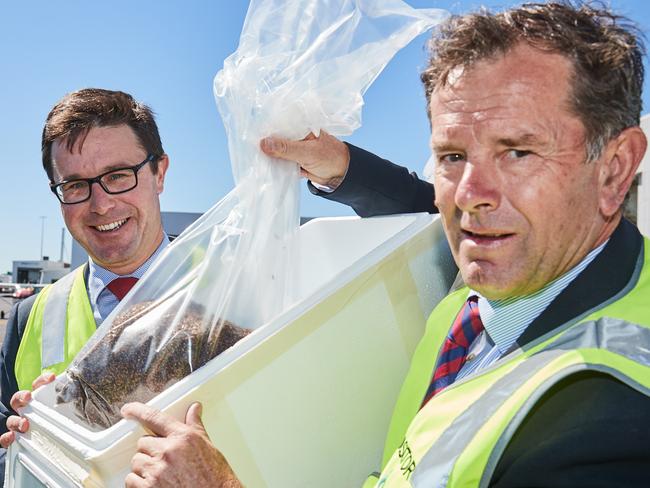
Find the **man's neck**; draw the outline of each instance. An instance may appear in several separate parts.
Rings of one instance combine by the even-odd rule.
[[[594,246],[593,245],[592,250],[596,248],[609,239],[616,229],[620,223],[622,218],[622,211],[620,210],[608,219],[603,226]]]

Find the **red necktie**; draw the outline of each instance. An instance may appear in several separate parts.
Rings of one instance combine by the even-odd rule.
[[[454,382],[455,378],[466,361],[468,348],[484,328],[479,313],[478,296],[470,296],[455,319],[443,346],[428,389],[424,397],[421,408],[436,394]]]
[[[118,301],[121,301],[123,298],[130,290],[135,284],[138,280],[138,278],[130,277],[126,277],[122,278],[117,278],[111,281],[106,287],[110,292],[114,294]]]

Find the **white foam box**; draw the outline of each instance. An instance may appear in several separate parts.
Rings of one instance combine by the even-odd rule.
[[[203,402],[203,419],[212,440],[224,454],[246,487],[359,487],[368,474],[378,469],[391,413],[412,354],[432,307],[446,294],[456,271],[438,218],[426,213],[365,219],[353,218],[328,218],[312,220],[300,228],[300,260],[302,298],[294,306],[148,403],[180,419],[193,401]],[[19,436],[8,452],[6,487],[122,487],[137,440],[144,432],[134,421],[123,421],[102,432],[88,431],[53,409],[54,394],[51,384],[36,391],[35,399],[24,413],[30,419],[30,433]]]

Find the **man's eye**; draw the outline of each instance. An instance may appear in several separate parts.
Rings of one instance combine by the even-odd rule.
[[[129,173],[125,172],[115,172],[107,175],[106,176],[107,180],[110,181],[118,181],[122,179],[130,177]]]
[[[512,159],[521,159],[533,153],[530,151],[524,150],[512,149],[508,151],[507,156]]]
[[[84,181],[81,180],[77,181],[72,181],[67,183],[62,187],[64,191],[74,191],[79,190],[84,188],[88,184]]]
[[[464,155],[459,153],[451,153],[453,154],[448,154],[440,156],[439,160],[443,163],[456,163],[464,160]]]

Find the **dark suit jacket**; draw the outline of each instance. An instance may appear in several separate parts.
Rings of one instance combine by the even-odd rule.
[[[415,173],[409,173],[406,168],[396,165],[369,152],[350,144],[346,143],[350,152],[350,164],[345,178],[339,187],[332,193],[323,192],[308,182],[309,189],[313,194],[351,206],[359,216],[364,217],[393,214],[421,212],[437,213],[434,203],[434,194],[433,185],[425,181],[419,179]]]
[[[13,306],[8,318],[4,341],[0,355],[0,433],[6,432],[6,418],[10,415],[16,414],[10,409],[10,400],[13,395],[18,389],[14,369],[17,352],[22,338],[29,314],[36,298],[36,294],[17,303]]]
[[[17,382],[15,377],[14,368],[16,356],[29,314],[36,298],[36,294],[15,304],[12,309],[8,317],[4,341],[0,356],[0,434],[7,432],[6,423],[7,418],[15,413],[10,406],[10,400],[13,395],[18,389]],[[6,450],[0,447],[0,484],[4,483],[5,462]]]

